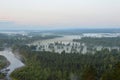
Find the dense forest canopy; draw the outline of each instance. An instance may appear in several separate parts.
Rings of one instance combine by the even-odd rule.
[[[39,51],[31,50],[34,48],[30,46],[25,45],[33,41],[40,40],[49,39],[57,37],[61,37],[59,36],[46,36],[44,37],[40,35],[35,35],[32,37],[25,36],[17,34],[18,35],[8,35],[0,34],[1,35],[0,42],[1,48],[7,47],[11,47],[14,53],[18,51],[20,56],[21,54],[21,59],[25,64],[25,66],[21,68],[15,70],[10,76],[13,80],[120,80],[119,73],[120,75],[120,66],[119,68],[120,62],[120,50],[116,49],[112,49],[110,50],[106,48],[103,48],[103,49],[99,51],[95,50],[94,53],[94,55],[92,52],[88,52],[84,54],[80,53],[66,53],[64,50],[61,54],[53,52],[43,51]],[[72,40],[76,42],[84,43],[88,46],[92,47],[95,46],[107,46],[112,47],[116,46],[119,47],[120,45],[120,38],[118,37],[108,37],[98,38],[84,37],[80,40],[78,39]],[[0,66],[1,68],[2,69],[5,65],[6,64],[0,63],[1,64],[4,66]],[[2,59],[1,56],[0,59]],[[3,78],[3,73],[2,76]]]
[[[36,80],[110,80],[107,78],[112,75],[113,75],[117,78],[119,76],[114,75],[114,72],[108,72],[109,71],[115,71],[113,70],[117,68],[115,66],[119,65],[120,59],[120,52],[116,49],[114,49],[110,51],[108,49],[104,49],[100,51],[96,51],[95,54],[90,53],[84,54],[76,53],[68,54],[64,53],[64,52],[60,54],[56,53],[48,52],[43,52],[31,51],[31,49],[27,46],[17,46],[18,50],[19,48],[20,54],[24,55],[24,59],[23,60],[27,65],[24,67],[14,71],[11,75],[12,78],[16,80]],[[111,77],[111,80],[114,80],[114,77]],[[117,74],[120,74],[119,70]],[[119,80],[119,77],[118,79],[115,80]],[[16,49],[14,48],[13,48],[14,50]],[[120,69],[119,67],[118,70]],[[110,73],[110,75],[108,74]]]
[[[30,43],[34,41],[41,40],[50,39],[58,37],[62,37],[61,36],[53,35],[48,35],[44,36],[35,34],[37,35],[35,35],[31,34],[31,33],[27,35],[17,34],[13,34],[7,35],[9,34],[2,34],[1,32],[0,37],[0,47],[10,47],[16,44],[20,45],[24,45]]]
[[[111,47],[120,47],[120,37],[103,37],[99,38],[95,37],[84,37],[80,39],[75,39],[72,41],[84,43],[88,46],[98,46]]]

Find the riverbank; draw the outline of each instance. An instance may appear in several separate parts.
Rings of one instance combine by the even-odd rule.
[[[7,72],[7,76],[5,76],[9,78],[9,75],[16,69],[24,66],[24,64],[17,58],[16,57],[12,52],[12,51],[8,49],[7,51],[7,49],[3,51],[0,51],[0,55],[4,56],[10,63],[9,66],[8,66],[1,70],[5,71],[3,70],[9,70]]]
[[[4,69],[10,65],[10,63],[4,56],[0,55],[0,80],[3,79],[5,79],[6,75],[6,72],[8,71],[4,70],[3,72],[3,67]]]

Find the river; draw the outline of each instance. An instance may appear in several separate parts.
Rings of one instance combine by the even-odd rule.
[[[17,58],[16,57],[12,52],[12,51],[8,49],[9,50],[0,51],[0,55],[1,55],[7,58],[7,59],[10,63],[10,65],[6,68],[2,70],[8,69],[9,69],[9,70],[6,77],[9,79],[7,80],[11,80],[10,79],[9,75],[16,69],[24,66],[24,63],[23,63]]]

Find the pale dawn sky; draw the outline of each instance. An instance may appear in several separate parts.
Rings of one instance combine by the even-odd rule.
[[[20,25],[37,25],[37,27],[43,27],[47,26],[56,28],[59,27],[67,27],[65,28],[74,27],[72,26],[81,28],[84,27],[120,27],[120,0],[0,0],[0,23],[5,22],[9,22]]]

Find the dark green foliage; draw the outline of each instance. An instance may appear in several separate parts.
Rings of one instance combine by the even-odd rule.
[[[6,58],[0,55],[0,70],[6,67],[6,65],[7,67],[9,63]],[[5,78],[6,75],[5,74],[0,72],[0,80]]]
[[[17,44],[18,45],[24,45],[28,43],[30,43],[34,41],[41,40],[52,39],[53,38],[60,37],[62,36],[52,35],[45,36],[39,35],[37,35],[38,33],[35,35],[30,35],[30,34],[26,36],[27,35],[18,34],[14,34],[10,35],[6,34],[1,34],[0,32],[0,48],[3,47],[10,47]],[[33,37],[29,37],[29,35],[31,36]]]
[[[81,39],[75,39],[72,41],[84,43],[88,46],[97,46],[110,47],[117,47],[115,46],[120,47],[120,37],[108,37],[96,38],[88,37],[84,37]]]
[[[102,80],[120,80],[120,63],[119,63],[115,64],[115,66],[113,68],[113,69],[106,71],[103,75],[101,79]]]
[[[38,80],[73,80],[100,80],[101,76],[103,76],[104,73],[108,71],[106,70],[111,70],[113,69],[115,64],[119,62],[120,62],[120,53],[118,50],[114,49],[111,51],[107,50],[109,49],[104,49],[100,51],[96,51],[95,54],[88,53],[86,54],[81,54],[75,53],[67,54],[64,52],[61,54],[49,52],[41,52],[33,51],[27,46],[15,46],[17,47],[13,49],[17,49],[20,53],[20,54],[24,56],[24,62],[26,63],[26,67],[24,67],[20,69],[14,71],[11,75],[13,79],[18,80],[33,80],[31,79]],[[21,73],[24,72],[26,73]]]
[[[83,71],[81,78],[82,76],[82,80],[97,80],[97,74],[95,68],[91,67],[93,66],[89,66],[85,68],[84,73]]]
[[[116,63],[120,62],[120,51],[119,51],[116,49],[112,49],[111,51],[107,49],[103,49],[100,51],[95,51],[95,53],[94,54],[90,53],[85,54],[75,53],[66,54],[64,50],[61,54],[60,54],[52,52],[48,52],[42,51],[44,52],[39,52],[35,51],[36,46],[30,46],[30,47],[23,45],[26,43],[33,42],[31,41],[42,39],[46,39],[53,38],[56,36],[50,37],[44,37],[44,38],[41,36],[34,36],[33,38],[29,38],[25,36],[18,35],[10,37],[6,36],[2,38],[0,38],[0,43],[2,47],[6,46],[7,43],[7,46],[12,46],[13,50],[14,51],[18,51],[22,56],[22,60],[26,65],[26,66],[16,70],[11,74],[11,76],[13,79],[14,80],[101,80],[120,80],[119,73],[120,75],[120,69],[118,65],[119,64]],[[120,42],[120,38],[118,37],[116,38],[82,38],[81,41],[83,43],[85,42],[89,47],[89,48],[93,46],[100,46],[98,45],[105,46],[118,46],[119,48]],[[6,65],[1,64],[4,66]],[[117,66],[115,66],[116,64],[117,64]]]
[[[2,73],[0,73],[0,80],[5,78],[6,75]]]
[[[0,55],[0,70],[7,66],[9,62],[8,62],[6,58]]]

